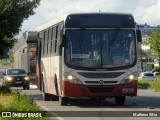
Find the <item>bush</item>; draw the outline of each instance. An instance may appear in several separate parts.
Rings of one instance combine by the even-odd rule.
[[[138,83],[139,88],[146,89],[148,89],[150,85],[150,81],[144,80],[139,80]]]
[[[17,91],[15,91],[17,92],[13,94],[14,96],[14,102],[7,107],[6,110],[13,111],[40,111],[39,107],[37,106],[36,105],[33,98],[29,97],[27,97],[24,93],[23,95],[19,93],[21,92]]]
[[[34,101],[34,99],[30,97],[26,96],[28,95],[20,94],[20,92],[18,91],[14,92],[13,92],[10,94],[13,98],[12,102],[9,104],[5,105],[5,106],[0,104],[0,111],[18,112],[20,113],[23,112],[21,113],[30,112],[34,112],[38,113],[37,112],[41,113],[42,112],[39,107],[38,107]],[[46,120],[48,119],[44,117],[40,118],[34,118],[30,117],[32,118],[28,117],[30,118],[24,117],[25,118],[19,117],[13,117],[11,118],[3,118],[3,120]],[[1,117],[0,119],[1,120]]]
[[[160,91],[160,77],[157,78],[157,79],[153,81],[143,80],[139,80],[138,83],[139,88],[145,89],[149,89],[147,88],[152,89],[157,92]]]
[[[154,89],[155,93],[156,92],[160,91],[160,79],[159,79],[157,80],[156,80],[152,82],[151,81],[150,88],[150,89]]]
[[[11,91],[9,87],[10,86],[3,85],[1,86],[0,87],[0,94],[7,94],[11,93]]]
[[[0,62],[0,66],[7,67],[12,67],[12,65],[8,59],[1,59]]]
[[[155,66],[153,69],[154,72],[160,72],[160,66]]]

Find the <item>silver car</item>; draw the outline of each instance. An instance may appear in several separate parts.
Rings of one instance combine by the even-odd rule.
[[[139,74],[138,80],[142,79],[145,80],[155,80],[155,77],[153,73],[147,72],[143,72]]]
[[[155,77],[158,76],[160,76],[160,73],[159,72],[155,72],[153,73]]]
[[[29,91],[30,87],[29,88],[30,84],[30,80],[28,75],[24,69],[18,68],[10,68],[12,69],[7,69],[3,74],[4,78],[3,76],[4,84],[5,84],[9,86],[23,86],[23,89],[28,89]]]

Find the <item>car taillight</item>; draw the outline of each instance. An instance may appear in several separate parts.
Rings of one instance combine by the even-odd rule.
[[[142,79],[146,77],[142,76]]]

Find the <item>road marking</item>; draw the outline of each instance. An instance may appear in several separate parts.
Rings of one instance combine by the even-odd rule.
[[[63,118],[59,116],[55,113],[51,112],[52,115],[56,117],[56,118],[60,120],[65,120]],[[44,106],[39,106],[42,107],[44,110],[49,111],[49,109]]]

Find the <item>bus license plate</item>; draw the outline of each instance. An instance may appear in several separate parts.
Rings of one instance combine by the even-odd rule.
[[[122,88],[122,93],[134,93],[134,88],[124,88],[123,90]]]

